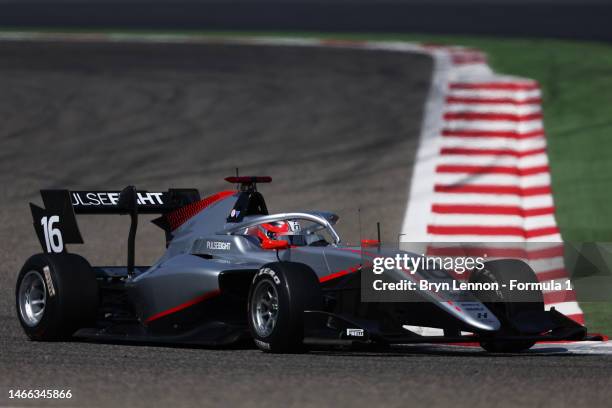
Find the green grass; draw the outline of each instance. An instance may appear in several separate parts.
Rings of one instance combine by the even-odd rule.
[[[610,303],[596,302],[581,302],[580,304],[585,316],[585,325],[588,329],[589,333],[597,333],[604,334],[609,336],[612,335],[612,318],[611,305]]]
[[[182,34],[214,36],[281,36],[404,41],[423,42],[467,46],[481,49],[488,54],[490,64],[496,72],[525,77],[539,81],[543,90],[545,125],[547,132],[549,154],[557,220],[565,240],[575,242],[612,242],[612,46],[608,44],[542,39],[517,39],[453,36],[411,35],[399,34],[349,34],[285,32],[281,33],[209,32],[179,31],[170,32],[123,31],[122,33],[147,34]],[[612,303],[602,302],[582,303],[586,316],[586,323],[591,331],[612,333]],[[64,32],[100,32],[100,30],[58,30]],[[59,31],[36,29],[32,31]],[[101,31],[117,33],[110,29]]]

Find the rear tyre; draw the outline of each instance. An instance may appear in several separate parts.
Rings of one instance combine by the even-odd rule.
[[[22,268],[18,276],[16,288],[16,304],[17,314],[22,327],[30,339],[40,341],[58,340],[68,338],[78,329],[86,326],[95,322],[98,303],[98,288],[94,271],[85,259],[75,254],[63,254],[40,254],[34,255],[28,259]]]
[[[544,311],[544,304],[542,292],[538,290],[531,290],[518,292],[510,290],[510,280],[516,280],[523,283],[537,283],[538,279],[530,266],[522,261],[513,259],[507,259],[487,262],[484,268],[470,278],[470,282],[476,282],[499,283],[500,287],[498,291],[475,292],[476,297],[490,310],[498,317],[502,325],[500,335],[507,336],[516,336],[522,334],[512,326],[512,321],[516,316],[540,312]],[[490,352],[505,353],[525,351],[533,346],[536,342],[529,340],[503,341],[492,339],[480,342],[481,347]]]
[[[304,332],[304,310],[321,310],[323,303],[323,296],[318,277],[311,268],[304,264],[288,262],[277,262],[268,264],[261,268],[255,276],[250,289],[248,299],[248,320],[251,333],[258,348],[265,352],[282,353],[297,353],[306,351],[303,344]]]

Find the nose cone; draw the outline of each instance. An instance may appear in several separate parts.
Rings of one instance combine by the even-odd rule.
[[[481,331],[496,331],[501,328],[501,324],[497,317],[482,303],[476,301],[474,302],[462,302],[456,305],[454,309],[454,314],[467,324]]]

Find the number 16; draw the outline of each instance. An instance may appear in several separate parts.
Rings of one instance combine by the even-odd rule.
[[[59,221],[59,216],[55,215],[50,217],[46,217],[46,216],[41,219],[41,224],[43,227],[43,231],[45,236],[45,240],[47,252],[61,253],[63,250],[63,241],[60,230],[58,228],[54,228],[53,225]]]

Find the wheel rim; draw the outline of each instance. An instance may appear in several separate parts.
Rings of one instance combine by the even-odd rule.
[[[274,284],[267,280],[262,280],[257,285],[254,291],[251,303],[251,313],[253,325],[256,332],[260,337],[268,337],[273,331],[278,318],[278,294]]]
[[[43,277],[38,271],[33,270],[26,273],[20,284],[18,295],[20,313],[23,322],[30,327],[36,326],[42,319],[44,314],[46,302],[46,286]]]

